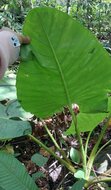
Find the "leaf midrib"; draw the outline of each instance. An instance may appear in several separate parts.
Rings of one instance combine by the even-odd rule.
[[[43,24],[42,19],[40,14],[38,13],[41,25],[43,29],[43,30],[48,42],[53,55],[57,66],[61,77],[62,82],[64,87],[65,93],[67,100],[67,104],[68,102],[69,107],[71,107],[71,102],[70,97],[67,86],[64,75],[61,68],[59,61],[55,52],[52,44],[48,36]]]

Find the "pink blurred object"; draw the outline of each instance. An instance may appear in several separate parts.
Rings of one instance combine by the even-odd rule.
[[[7,70],[8,66],[12,64],[18,59],[20,50],[20,43],[18,38],[15,32],[14,32],[9,29],[1,29],[0,32],[0,78],[1,80],[4,75],[6,70]]]
[[[76,115],[80,112],[79,107],[77,104],[72,104],[72,108],[74,112]]]

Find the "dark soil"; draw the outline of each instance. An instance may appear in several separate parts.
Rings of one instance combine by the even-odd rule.
[[[76,180],[72,174],[53,157],[48,154],[44,149],[40,147],[29,139],[29,138],[25,137],[21,137],[21,138],[14,139],[10,142],[14,149],[16,157],[18,158],[20,162],[24,163],[28,172],[31,176],[37,172],[43,172],[44,176],[43,176],[39,178],[35,179],[35,181],[38,187],[42,190],[69,190],[69,186],[70,188],[76,181]],[[52,118],[48,118],[47,120],[44,120],[54,137],[62,149],[64,149],[68,157],[69,155],[69,151],[71,147],[76,147],[79,151],[79,146],[77,141],[76,136],[65,137],[63,136],[63,132],[70,126],[71,120],[71,116],[68,110],[68,109],[65,108],[64,112],[61,113],[53,116]],[[55,152],[59,155],[61,155],[60,154],[55,147],[48,135],[42,123],[39,119],[34,116],[30,121],[33,129],[33,135],[37,138],[43,142]],[[31,157],[36,153],[39,153],[48,158],[48,162],[46,163],[44,167],[40,167],[35,164],[31,161]],[[97,141],[98,136],[103,126],[103,121],[102,124],[97,127],[92,134],[88,148],[88,153],[90,153],[94,145]],[[111,139],[111,130],[110,125],[101,143],[101,146],[105,144],[107,141]],[[83,133],[81,134],[85,142],[87,138],[88,134],[89,133]],[[95,186],[90,188],[90,190],[97,189],[105,189],[100,187]],[[108,162],[109,165],[107,169],[109,169],[111,165],[111,162]],[[79,166],[74,164],[74,166],[78,167]],[[98,168],[95,168],[95,173],[97,169]],[[107,155],[107,152],[104,153]]]

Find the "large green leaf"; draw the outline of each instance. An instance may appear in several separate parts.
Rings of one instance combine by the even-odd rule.
[[[38,188],[32,179],[28,174],[26,171],[25,166],[21,163],[12,155],[2,151],[0,151],[0,186],[5,190],[37,190]]]
[[[66,14],[55,9],[49,8],[36,8],[30,11],[26,19],[23,30],[24,34],[30,36],[31,40],[31,44],[27,47],[23,46],[22,57],[22,62],[20,66],[17,78],[17,92],[18,98],[22,105],[26,110],[31,112],[35,114],[39,117],[47,117],[60,110],[64,106],[68,105],[72,103],[77,103],[80,107],[81,112],[103,112],[107,111],[107,91],[111,86],[111,59],[107,53],[91,32],[86,29],[78,22],[70,17]]]
[[[111,114],[111,96],[109,96],[108,99],[108,110]]]

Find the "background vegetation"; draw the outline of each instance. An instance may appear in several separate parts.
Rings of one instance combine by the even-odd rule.
[[[14,0],[3,0],[0,4],[0,27],[6,26],[18,32],[22,32],[22,28],[25,18],[30,10],[35,7],[42,7],[44,6],[56,8],[70,15],[73,19],[77,19],[83,25],[93,32],[110,54],[111,50],[111,31],[110,33],[111,27],[111,5],[110,1],[98,0],[63,0],[65,1],[59,0],[21,0],[20,1]],[[65,113],[55,115],[50,119],[45,121],[52,133],[59,142],[61,149],[64,147],[68,149],[75,147],[78,149],[78,144],[73,140],[75,139],[67,138],[63,143],[63,132],[67,127],[71,121],[69,110],[65,109]],[[12,140],[11,145],[13,145],[14,149],[11,146],[11,151],[18,155],[16,156],[18,160],[24,163],[29,173],[33,176],[35,172],[40,170],[36,166],[32,164],[31,159],[33,154],[41,151],[43,155],[45,152],[26,139],[23,138],[23,144],[21,139],[16,142]],[[7,97],[9,99],[3,98],[3,93],[1,93],[2,99],[1,101],[2,105],[1,110],[1,115],[7,119],[9,119],[7,123],[11,126],[17,126],[12,121],[14,117],[14,122],[16,117],[20,119],[21,117],[17,111],[16,115],[14,110],[12,114],[12,106],[10,110],[10,105],[17,103],[14,101],[11,102],[12,95]],[[29,119],[30,123],[32,122],[35,128],[33,131],[33,135],[37,136],[46,144],[46,148],[51,146],[51,152],[54,156],[55,148],[49,140],[46,134],[44,136],[44,128],[43,130],[44,124],[39,119],[34,116],[30,116]],[[64,173],[62,177],[56,173],[58,179],[59,177],[59,186],[56,179],[56,185],[54,179],[55,175],[50,169],[49,169],[52,163],[55,164],[55,161],[53,157],[53,162],[50,158],[48,161],[47,167],[49,166],[49,168],[42,168],[45,172],[43,170],[42,176],[47,170],[50,174],[52,172],[52,181],[47,177],[44,178],[47,179],[48,183],[45,181],[45,185],[48,184],[47,190],[48,189],[61,189],[65,185],[61,185],[69,174],[64,168]],[[21,122],[21,127],[23,130],[18,136],[14,133],[14,129],[12,129],[11,133],[8,133],[8,137],[4,139],[13,139],[15,137],[26,135],[31,133],[31,127],[26,123]],[[87,134],[83,134],[83,143],[86,139],[86,146],[88,149],[88,153],[90,152],[91,146],[93,146],[96,141],[94,138],[99,134],[100,127],[97,131],[92,133],[92,140],[89,144],[89,148],[88,145],[87,138]],[[3,154],[5,162],[2,167],[4,172],[3,166],[8,162],[8,156],[1,152],[1,160],[3,160]],[[37,159],[41,155],[36,155],[36,157],[33,157],[32,160],[35,164],[35,160],[38,166],[39,161]],[[108,132],[104,138],[106,142],[110,136]],[[44,180],[39,180],[42,184],[44,190]],[[18,111],[19,104],[15,105],[16,109]],[[76,181],[72,181],[73,183],[68,185],[64,189],[70,186]],[[54,170],[58,169],[57,165],[53,167]],[[3,185],[7,185],[3,180],[2,183]],[[10,132],[9,127],[5,130]],[[73,157],[70,150],[70,157]],[[48,155],[44,155],[48,158],[51,157]],[[38,184],[38,180],[37,182],[38,186],[41,187],[41,184]],[[10,152],[10,147],[8,147],[8,151]],[[3,133],[3,138],[1,135],[1,139],[3,139],[4,135]],[[9,161],[13,159],[11,156]],[[100,138],[102,139],[104,133]],[[47,160],[43,162],[43,166],[44,164]],[[34,188],[36,189],[36,186],[34,184]],[[22,167],[21,170],[25,171]],[[63,122],[67,120],[67,123]],[[17,131],[18,125],[15,131]],[[75,152],[75,148],[72,152]],[[81,157],[77,156],[77,159]],[[76,162],[80,163],[80,160]],[[8,187],[5,186],[6,190]],[[92,190],[93,187],[89,188]],[[11,93],[13,93],[10,88]],[[61,129],[61,134],[59,133]],[[89,135],[88,139],[90,137],[90,133]],[[54,143],[58,146],[56,142]],[[39,166],[41,167],[41,162]],[[5,173],[9,172],[9,168],[7,172]],[[71,182],[71,177],[69,181]],[[56,187],[54,188],[54,183]],[[6,144],[10,145],[6,142]],[[102,145],[104,146],[104,142]],[[75,158],[74,158],[73,158],[75,162]]]
[[[58,9],[68,13],[70,15],[75,19],[77,19],[84,25],[89,29],[94,32],[94,33],[99,39],[103,41],[104,45],[110,47],[111,45],[111,36],[110,32],[111,28],[111,4],[110,0],[63,0],[65,1],[59,0],[19,0],[21,1],[13,0],[4,0],[0,2],[0,27],[5,26],[7,26],[17,31],[21,31],[24,20],[29,10],[30,10],[35,7],[42,6],[47,6],[54,7]]]

